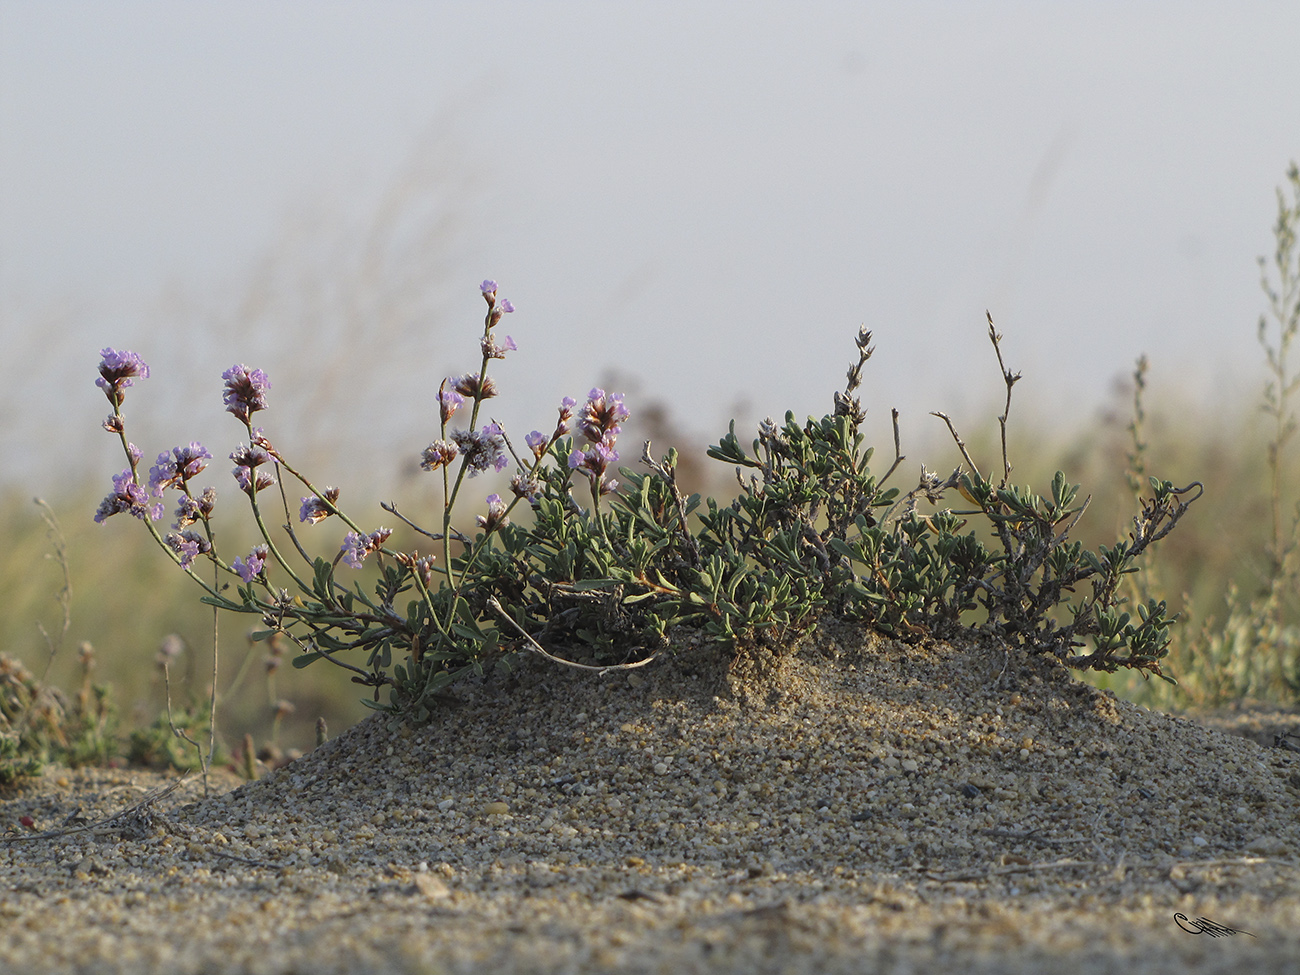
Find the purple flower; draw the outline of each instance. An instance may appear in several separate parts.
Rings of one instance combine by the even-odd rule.
[[[259,471],[254,473],[253,469],[246,467],[237,467],[233,469],[233,473],[241,489],[252,496],[258,492],[274,486],[277,482],[275,476],[268,472]]]
[[[333,487],[326,487],[320,496],[310,496],[301,498],[300,521],[315,524],[338,512],[334,505],[340,494],[340,489]]]
[[[508,519],[505,517],[508,505],[495,493],[486,498],[488,509],[487,515],[477,516],[477,523],[486,532],[490,532],[508,523]]]
[[[515,309],[512,303],[507,299],[503,299],[498,303],[495,297],[495,293],[489,295],[485,295],[489,305],[489,311],[487,319],[487,327],[489,330],[495,327],[500,321],[503,315],[507,313],[512,313]]]
[[[189,568],[200,553],[208,553],[211,549],[211,545],[207,538],[196,532],[189,530],[169,532],[165,539],[168,545],[181,556],[179,565],[183,568]]]
[[[243,364],[238,364],[225,371],[222,375],[224,382],[224,391],[223,400],[227,410],[243,422],[248,423],[252,413],[267,409],[266,391],[271,385],[265,373],[258,369],[248,370]]]
[[[535,458],[540,459],[549,445],[549,439],[539,431],[535,430],[526,435],[525,442],[532,452]]]
[[[445,440],[437,440],[430,444],[422,453],[422,461],[420,465],[422,469],[432,472],[448,465],[459,455],[459,449],[456,444]]]
[[[379,549],[391,534],[393,530],[381,528],[367,535],[362,535],[356,532],[348,532],[341,548],[342,559],[344,563],[354,568],[361,568],[365,557],[371,552]]]
[[[449,420],[464,403],[464,397],[453,389],[445,388],[449,383],[454,386],[456,381],[455,377],[449,377],[444,382],[439,394],[441,423],[444,427]]]
[[[612,441],[593,444],[584,450],[574,449],[570,454],[568,461],[569,468],[583,471],[594,479],[602,477],[610,464],[615,462],[619,459],[619,455]]]
[[[623,402],[623,394],[607,394],[603,389],[593,388],[588,395],[588,399],[578,415],[578,427],[582,434],[592,443],[600,443],[611,435],[616,436],[620,431],[619,424],[631,415]]]
[[[481,340],[481,347],[484,357],[492,359],[504,359],[507,351],[517,351],[517,347],[514,341],[510,336],[506,336],[504,344],[497,344],[493,338],[484,336]]]
[[[96,381],[96,385],[103,389],[110,402],[116,407],[120,406],[124,397],[124,389],[133,385],[133,378],[149,378],[149,368],[137,353],[126,351],[117,351],[111,348],[101,349],[100,377]]]
[[[237,556],[232,564],[232,568],[239,576],[243,582],[249,583],[263,572],[266,559],[269,553],[267,546],[258,544],[251,552],[246,562]]]
[[[240,443],[228,457],[239,466],[254,468],[270,461],[270,455],[260,446]]]
[[[137,446],[132,443],[127,443],[127,452],[133,465],[138,464],[142,454],[141,450]]]
[[[508,464],[508,459],[504,451],[504,438],[500,427],[495,422],[484,426],[480,432],[468,431],[455,431],[452,438],[465,459],[465,463],[471,478],[486,470],[490,466],[500,473]]]
[[[497,282],[493,280],[487,279],[481,283],[480,288],[481,291],[485,296],[495,294],[498,288]]]
[[[201,472],[206,466],[205,461],[211,459],[212,455],[197,442],[191,442],[187,447],[174,447],[170,455],[166,450],[159,454],[155,466],[151,468],[149,481],[150,487],[160,492],[168,487],[179,486]]]
[[[229,456],[237,465],[231,470],[241,489],[250,494],[273,486],[276,482],[275,476],[267,472],[257,472],[256,468],[270,461],[270,456],[261,446],[240,444]]]
[[[136,483],[133,471],[126,469],[112,478],[114,489],[100,504],[94,517],[95,523],[101,523],[109,517],[119,512],[128,512],[140,519],[158,520],[162,515],[164,507],[158,494],[151,494]]]
[[[562,399],[553,439],[558,439],[568,434],[573,416],[573,411],[577,401],[573,398],[567,396]]]

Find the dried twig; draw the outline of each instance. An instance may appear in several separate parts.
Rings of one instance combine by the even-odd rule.
[[[152,790],[135,803],[112,815],[93,822],[75,824],[70,826],[35,834],[6,836],[0,837],[0,842],[8,843],[52,839],[83,832],[101,832],[117,825],[126,825],[127,820],[138,816],[154,804],[172,794],[188,777],[190,773],[185,773],[167,785]]]
[[[1053,847],[1070,844],[1089,842],[1086,838],[1059,839],[1041,835],[1041,829],[1034,829],[1026,831],[1018,831],[995,828],[979,830],[980,834],[991,837],[1030,841],[1039,845]]]
[[[630,663],[606,665],[589,665],[563,659],[548,652],[532,637],[506,612],[494,595],[487,600],[487,605],[491,608],[518,633],[523,637],[533,651],[555,663],[574,668],[603,674],[610,671],[635,669],[645,666],[657,657],[657,651],[644,659]]]
[[[1088,867],[1107,866],[1097,861],[1059,860],[1054,862],[997,867],[943,874],[927,872],[926,877],[939,882],[954,882],[984,880],[996,876],[1080,867]]]

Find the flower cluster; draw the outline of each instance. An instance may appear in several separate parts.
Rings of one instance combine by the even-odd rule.
[[[105,348],[101,352],[101,361],[99,366],[100,378],[96,380],[96,385],[102,388],[115,409],[122,404],[124,397],[124,389],[133,385],[133,378],[149,378],[149,368],[139,355],[133,352]]]
[[[162,517],[164,507],[161,497],[161,491],[148,492],[136,482],[134,472],[128,468],[113,477],[113,492],[104,498],[97,510],[93,520],[97,523],[102,523],[109,517],[120,512],[128,512],[140,519],[155,521]]]
[[[246,584],[251,582],[263,572],[269,552],[267,545],[257,545],[252,550],[246,560],[236,557],[232,564],[232,568]]]
[[[300,521],[306,523],[315,524],[337,513],[336,503],[340,494],[340,489],[333,487],[326,487],[318,497],[314,495],[301,498]]]
[[[175,515],[177,520],[175,526],[178,531],[200,521],[205,521],[210,518],[215,505],[215,490],[211,487],[206,487],[199,499],[187,494],[181,496]]]
[[[165,539],[166,543],[180,556],[180,564],[182,568],[189,568],[198,555],[210,552],[212,548],[210,541],[201,534],[189,529],[183,529],[168,533]]]
[[[392,530],[381,527],[375,531],[365,535],[355,532],[349,532],[346,536],[340,550],[340,554],[343,562],[353,568],[361,568],[365,557],[372,552],[380,549],[383,544],[392,534]]]
[[[605,495],[617,489],[618,480],[604,478],[608,467],[619,460],[616,442],[622,423],[630,414],[624,403],[622,394],[607,394],[604,389],[594,388],[589,392],[587,401],[579,412],[577,420],[579,432],[591,443],[586,449],[574,448],[568,457],[568,466],[587,475],[596,494]]]
[[[232,473],[241,489],[254,497],[257,492],[273,486],[276,482],[275,476],[271,473],[256,470],[259,466],[270,461],[270,456],[261,446],[241,444],[228,457],[236,463]]]
[[[525,442],[532,452],[536,461],[540,460],[552,444],[569,433],[571,423],[576,400],[567,396],[562,399],[559,409],[559,415],[555,429],[549,437],[539,431],[535,430],[526,435]]]
[[[495,383],[491,378],[475,373],[448,378],[447,383],[455,393],[461,396],[481,401],[496,396],[498,391]]]
[[[497,423],[493,422],[484,426],[481,431],[459,430],[452,433],[452,438],[464,460],[469,476],[473,477],[491,467],[498,473],[508,465],[508,458],[504,451],[504,438],[502,429]],[[427,463],[429,450],[433,450],[434,445],[425,451]]]
[[[486,532],[491,532],[509,522],[506,517],[507,505],[497,493],[487,496],[488,511],[486,515],[479,515],[476,519],[479,526]]]
[[[456,443],[440,439],[430,444],[422,453],[421,468],[427,471],[434,471],[451,464],[459,454],[459,448]]]
[[[480,289],[489,307],[488,324],[489,329],[497,325],[504,313],[512,313],[515,309],[509,299],[497,299],[496,294],[498,289],[497,282],[489,279],[481,282]]]
[[[481,339],[481,348],[484,357],[490,359],[504,359],[507,351],[517,351],[517,345],[510,336],[506,336],[504,344],[498,344],[491,336],[486,336]]]
[[[206,461],[213,457],[199,442],[192,442],[187,446],[173,448],[170,452],[164,451],[158,455],[155,466],[151,468],[149,482],[151,488],[161,491],[169,487],[178,487],[206,469]]]
[[[248,370],[243,364],[237,364],[224,372],[222,376],[225,385],[223,398],[227,411],[246,424],[250,422],[251,413],[267,409],[266,391],[271,385],[265,373],[259,369]]]

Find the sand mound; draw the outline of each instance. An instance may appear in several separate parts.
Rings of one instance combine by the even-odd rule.
[[[507,831],[511,841],[490,855],[522,862],[563,851],[613,864],[632,858],[752,871],[921,870],[936,876],[1042,851],[1107,862],[1300,854],[1300,757],[1115,700],[1077,681],[1055,660],[992,647],[962,649],[936,642],[910,646],[844,627],[824,630],[797,653],[754,655],[732,665],[714,649],[697,646],[643,670],[595,676],[531,661],[520,672],[458,689],[459,700],[425,729],[388,732],[382,717],[371,719],[266,781],[248,785],[230,798],[328,820],[361,803],[379,827],[388,816]],[[468,867],[484,852],[480,843],[443,841],[436,858]]]
[[[989,646],[903,645],[848,627],[829,627],[790,655],[755,654],[732,664],[709,646],[686,647],[642,670],[595,676],[532,660],[514,674],[466,685],[428,728],[388,730],[383,715],[370,719],[268,778],[209,799],[163,809],[133,834],[109,827],[55,841],[9,844],[0,867],[0,960],[8,972],[298,972],[759,972],[962,971],[1291,972],[1300,952],[1300,755],[1128,705],[1077,682],[1057,662]],[[56,824],[100,785],[68,774],[81,799],[33,791],[20,810]],[[1176,925],[1175,912],[1249,932],[1211,939]]]

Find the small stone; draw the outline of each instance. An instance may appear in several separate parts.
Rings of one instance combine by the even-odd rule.
[[[483,812],[485,815],[492,816],[507,815],[510,811],[508,804],[502,801],[488,802],[483,807]]]
[[[914,772],[918,771],[919,765],[918,761],[915,759],[904,759],[899,763],[902,769],[906,772]]]
[[[449,886],[440,878],[431,872],[421,872],[415,874],[413,878],[414,884],[418,892],[428,900],[434,902],[446,899],[452,895]]]
[[[1261,835],[1246,845],[1246,852],[1262,856],[1280,856],[1286,854],[1288,848],[1286,843],[1278,837],[1267,835]]]

